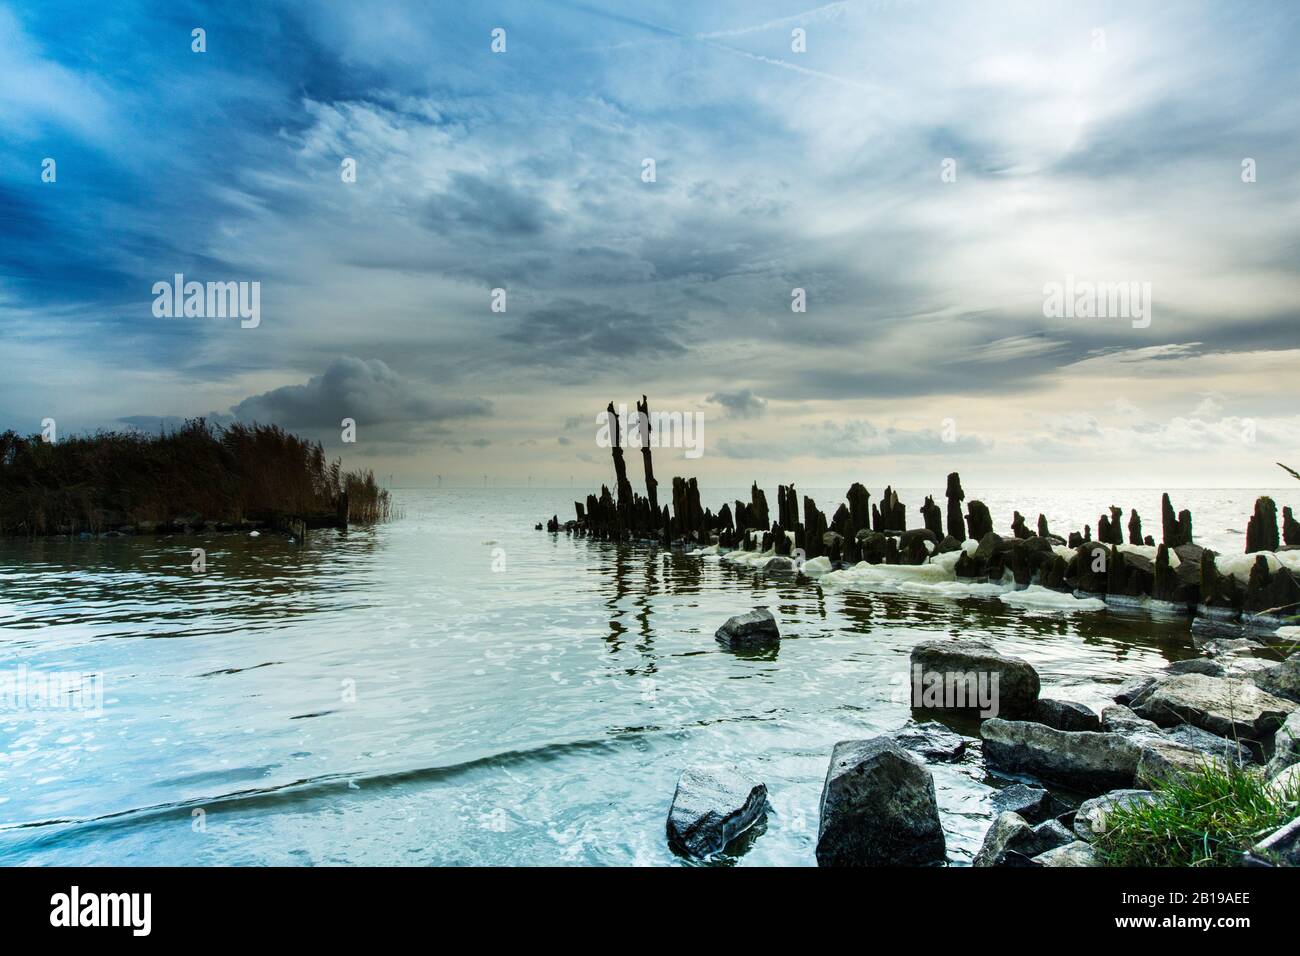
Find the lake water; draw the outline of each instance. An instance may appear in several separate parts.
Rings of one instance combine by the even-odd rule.
[[[1113,611],[1025,611],[988,598],[945,598],[775,580],[700,557],[570,539],[532,530],[551,513],[570,518],[575,490],[397,490],[404,517],[377,529],[314,533],[305,548],[273,535],[0,542],[0,670],[102,674],[99,712],[35,707],[0,712],[0,864],[676,864],[663,830],[677,775],[689,763],[731,762],[767,782],[773,811],[737,865],[812,865],[821,785],[833,743],[899,728],[910,716],[902,687],[910,649],[919,640],[948,636],[982,636],[1039,668],[1045,693],[1101,705],[1117,682],[1192,654],[1187,623]],[[1033,523],[1041,509],[1059,534],[1095,519],[1109,503],[1140,509],[1147,532],[1159,537],[1159,491],[1017,493],[974,491],[1005,533],[1014,505]],[[989,824],[996,781],[984,774],[976,745],[962,764],[933,766],[951,862],[968,863]],[[1191,507],[1199,542],[1237,554],[1256,491],[1175,492],[1175,508]],[[778,618],[784,639],[774,655],[743,656],[721,648],[712,633],[728,616],[766,604]],[[705,488],[704,503],[714,508],[748,492]],[[829,515],[843,492],[807,491]],[[1280,505],[1300,503],[1298,487],[1271,491]],[[207,571],[191,571],[192,547],[207,549]],[[913,525],[922,492],[903,490]]]

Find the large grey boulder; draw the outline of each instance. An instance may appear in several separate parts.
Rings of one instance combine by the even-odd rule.
[[[1075,839],[1074,835],[1056,820],[1048,820],[1034,827],[1016,813],[1008,811],[999,814],[987,833],[980,849],[972,861],[972,866],[979,867],[999,866],[1023,864],[1034,856],[1069,843]]]
[[[1128,707],[1121,704],[1114,704],[1105,706],[1101,713],[1101,727],[1104,732],[1117,733],[1131,736],[1136,735],[1159,736],[1162,732],[1160,727],[1153,722],[1140,717]]]
[[[1165,679],[1132,707],[1136,713],[1164,727],[1188,723],[1219,736],[1260,740],[1272,734],[1296,707],[1295,703],[1273,696],[1246,680],[1197,674],[1182,674]]]
[[[1220,770],[1226,769],[1227,761],[1222,757],[1170,739],[1160,740],[1143,740],[1135,775],[1135,783],[1140,787],[1155,789],[1166,783],[1171,783],[1188,773],[1194,773],[1208,767]]]
[[[1148,803],[1158,801],[1160,796],[1148,790],[1120,789],[1086,801],[1079,807],[1074,820],[1073,827],[1080,839],[1092,842],[1106,832],[1108,814],[1118,807],[1126,807],[1141,803]]]
[[[1289,715],[1281,728],[1276,732],[1273,743],[1274,749],[1267,769],[1270,777],[1275,776],[1288,767],[1300,762],[1300,710]]]
[[[1103,865],[1095,850],[1089,843],[1082,841],[1076,841],[1046,852],[1033,858],[1032,862],[1040,866],[1049,867],[1098,867]]]
[[[1039,698],[1032,719],[1055,729],[1066,731],[1101,731],[1099,716],[1090,708],[1083,704],[1071,701],[1046,698]]]
[[[1000,716],[1009,719],[1031,719],[1038,699],[1040,684],[1037,672],[1024,660],[999,653],[992,645],[980,640],[960,638],[950,640],[921,642],[911,652],[913,706],[934,709],[977,711],[984,717]]]
[[[1120,685],[1113,698],[1119,704],[1133,707],[1155,689],[1164,677],[1147,676],[1133,678]]]
[[[928,760],[948,762],[958,760],[966,750],[966,739],[937,721],[928,721],[922,723],[910,722],[902,728],[889,734],[897,743],[906,749]]]
[[[1245,744],[1216,735],[1190,724],[1181,724],[1165,732],[1165,736],[1168,740],[1191,747],[1227,761],[1243,764],[1252,761],[1252,749]]]
[[[1043,780],[1086,792],[1096,793],[1132,784],[1140,752],[1140,745],[1129,737],[1120,734],[1089,732],[1063,732],[1034,722],[997,719],[986,720],[981,726],[985,758],[990,767],[1006,772],[1031,774]]]
[[[1287,657],[1284,661],[1275,665],[1264,667],[1250,674],[1249,679],[1257,686],[1268,693],[1295,702],[1300,701],[1300,652],[1296,652]]]
[[[835,744],[822,791],[816,856],[819,866],[889,866],[940,863],[946,859],[945,839],[940,822],[932,776],[920,761],[886,736],[864,740],[849,740]]]
[[[993,795],[992,802],[994,809],[1000,812],[1013,812],[1032,824],[1042,822],[1051,816],[1053,801],[1050,793],[1045,789],[1018,783],[1005,788]]]
[[[773,646],[779,644],[780,636],[776,621],[771,612],[765,608],[758,608],[745,614],[735,616],[729,619],[716,631],[715,636],[717,641],[733,649],[754,649]]]
[[[666,822],[668,839],[673,846],[690,856],[703,859],[722,851],[728,844],[764,817],[767,809],[767,787],[762,783],[754,780],[732,768],[712,768],[697,767],[684,770],[680,775]]]

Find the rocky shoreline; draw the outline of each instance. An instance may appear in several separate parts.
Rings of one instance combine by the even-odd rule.
[[[910,568],[931,579],[990,586],[1009,603],[1049,603],[1055,595],[1083,607],[1138,607],[1191,617],[1193,644],[1202,655],[1120,688],[1100,714],[1081,703],[1043,697],[1034,667],[981,641],[953,639],[920,643],[911,652],[912,667],[944,692],[936,702],[914,688],[912,722],[890,734],[835,744],[823,783],[816,855],[819,865],[942,865],[948,860],[930,763],[953,760],[977,746],[987,774],[1007,784],[993,802],[999,812],[972,863],[977,866],[1101,866],[1095,845],[1113,808],[1164,799],[1157,788],[1200,768],[1253,767],[1278,795],[1300,788],[1300,651],[1276,663],[1254,656],[1269,643],[1296,642],[1300,617],[1300,521],[1268,497],[1258,498],[1247,526],[1244,555],[1223,555],[1194,543],[1192,514],[1163,495],[1159,544],[1136,513],[1113,506],[1092,526],[1055,535],[1041,513],[1034,526],[1017,510],[1006,535],[997,532],[988,506],[966,496],[958,472],[947,475],[944,509],[929,495],[919,507],[921,526],[909,528],[906,506],[888,485],[875,503],[864,485],[855,482],[830,518],[791,485],[778,486],[776,515],[756,482],[747,501],[705,510],[696,478],[672,478],[672,505],[659,505],[649,446],[642,448],[647,495],[633,491],[615,438],[615,493],[606,486],[577,503],[571,521],[552,516],[544,530],[600,540],[654,542],[776,575],[874,581],[880,567]],[[667,838],[678,853],[710,861],[766,819],[767,786],[735,767],[684,768],[669,812]],[[748,650],[780,644],[778,621],[762,608],[728,620],[715,635],[724,648]],[[1300,865],[1300,806],[1289,824],[1262,838],[1239,862],[1259,866]],[[945,712],[979,717],[979,739],[967,738],[932,718]],[[649,414],[644,395],[637,415]]]
[[[1026,661],[1002,654],[983,640],[954,639],[919,643],[911,653],[911,666],[944,686],[967,686],[981,675],[996,675],[996,716],[980,714],[979,738],[967,738],[935,719],[913,720],[891,734],[837,743],[829,756],[820,805],[816,857],[820,866],[942,865],[949,862],[930,764],[960,759],[972,745],[980,748],[986,774],[1006,784],[992,799],[997,813],[972,866],[1078,867],[1103,865],[1094,845],[1105,831],[1107,814],[1119,805],[1163,800],[1159,787],[1203,767],[1246,767],[1266,778],[1268,789],[1280,795],[1300,788],[1300,651],[1275,664],[1255,657],[1247,641],[1204,643],[1201,657],[1174,663],[1162,672],[1123,684],[1099,714],[1080,703],[1042,697],[1038,675]],[[704,861],[716,859],[751,829],[762,824],[767,812],[767,786],[734,767],[694,767],[683,770],[668,814],[668,841],[681,855]],[[1238,861],[1251,866],[1300,866],[1300,807],[1296,805],[1291,822],[1261,837]],[[775,617],[762,608],[726,621],[716,637],[726,647],[755,647],[781,641]],[[977,708],[971,699],[922,702],[912,697],[916,716],[968,715]]]

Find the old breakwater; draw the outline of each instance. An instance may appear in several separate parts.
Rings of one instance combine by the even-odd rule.
[[[1099,603],[1088,606],[1139,607],[1194,617],[1197,628],[1272,632],[1300,616],[1300,525],[1289,506],[1280,510],[1268,496],[1258,498],[1246,525],[1245,552],[1232,554],[1203,547],[1195,542],[1191,511],[1177,511],[1168,493],[1162,496],[1159,542],[1145,530],[1139,512],[1112,506],[1093,524],[1055,534],[1041,513],[1033,525],[1019,510],[1013,512],[1007,534],[999,533],[984,501],[967,497],[958,472],[947,475],[943,507],[929,494],[919,507],[919,521],[909,527],[908,507],[888,485],[875,502],[863,484],[854,482],[829,519],[812,498],[798,495],[794,484],[778,485],[774,515],[764,490],[753,484],[748,502],[723,503],[717,511],[702,507],[697,479],[673,477],[671,503],[660,504],[648,435],[649,409],[644,395],[637,405],[646,494],[634,491],[617,437],[611,450],[616,482],[575,503],[575,517],[562,522],[557,514],[544,523],[547,531],[605,540],[656,542],[662,546],[722,554],[725,561],[756,567],[767,573],[802,574],[813,579],[835,571],[870,582],[873,567],[915,568],[926,578],[1023,590],[1026,598],[1050,592]],[[612,402],[612,435],[620,434]]]

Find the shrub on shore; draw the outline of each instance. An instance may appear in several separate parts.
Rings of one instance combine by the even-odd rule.
[[[182,427],[152,435],[136,431],[102,431],[92,435],[71,436],[54,443],[8,431],[0,435],[0,534],[40,534],[107,530],[119,527],[191,519],[235,523],[245,520],[272,522],[279,518],[336,514],[342,491],[348,490],[350,520],[362,523],[384,519],[392,513],[387,491],[376,486],[372,472],[343,472],[339,460],[327,462],[321,444],[298,437],[275,425],[213,425],[200,418],[188,421]]]
[[[1270,789],[1268,780],[1258,768],[1206,764],[1159,787],[1160,800],[1118,806],[1108,813],[1105,831],[1094,844],[1106,866],[1163,867],[1237,866],[1243,852],[1299,814],[1300,786]]]

